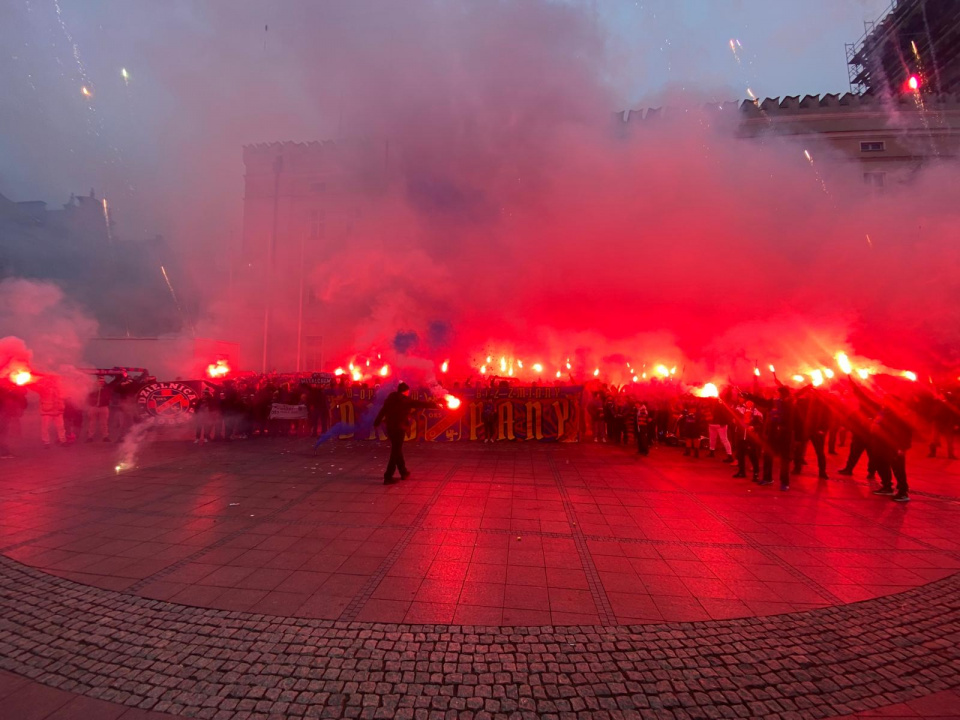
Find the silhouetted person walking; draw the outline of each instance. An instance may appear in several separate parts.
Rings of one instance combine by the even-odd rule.
[[[384,476],[384,484],[392,484],[398,481],[393,475],[395,471],[399,470],[401,479],[406,479],[410,474],[405,464],[402,449],[404,439],[409,427],[409,414],[411,410],[418,408],[437,408],[442,406],[435,402],[414,400],[409,397],[409,386],[405,383],[401,382],[396,390],[388,395],[383,406],[374,421],[374,428],[379,427],[385,420],[387,433],[391,449],[390,456]]]

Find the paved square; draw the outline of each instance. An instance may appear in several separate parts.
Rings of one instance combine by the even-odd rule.
[[[0,605],[0,668],[12,672],[0,689],[30,679],[29,691],[45,698],[65,690],[63,704],[38,717],[84,717],[80,702],[100,702],[123,713],[147,711],[220,718],[320,716],[333,717],[831,717],[889,705],[905,716],[945,717],[959,685],[960,551],[957,462],[911,459],[913,503],[905,507],[874,496],[863,477],[841,482],[800,475],[787,493],[732,478],[730,467],[709,459],[691,461],[667,447],[642,460],[625,449],[589,444],[413,445],[407,451],[414,477],[391,487],[380,482],[386,446],[363,442],[331,443],[314,455],[307,441],[270,440],[206,446],[160,443],[147,450],[137,469],[116,475],[111,447],[87,446],[34,454],[5,463],[0,488]]]

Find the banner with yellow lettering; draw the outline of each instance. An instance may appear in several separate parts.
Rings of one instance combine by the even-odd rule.
[[[465,440],[486,440],[488,427],[497,441],[577,442],[580,438],[583,387],[513,386],[501,388],[466,388],[452,391],[462,402],[457,410],[439,409],[414,410],[411,414],[411,427],[406,439],[442,442]],[[344,394],[331,393],[330,400],[334,424],[340,423],[343,429],[338,437],[342,439],[376,439],[371,427],[373,416],[383,401],[372,389],[350,389]],[[411,397],[426,400],[432,399],[428,392],[411,390]]]

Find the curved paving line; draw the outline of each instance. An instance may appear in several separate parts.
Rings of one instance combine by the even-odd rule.
[[[126,705],[190,716],[240,719],[252,712],[292,716],[413,718],[416,710],[488,712],[491,717],[532,717],[591,712],[594,716],[820,718],[888,705],[960,686],[960,656],[955,641],[960,628],[960,574],[900,594],[859,603],[773,617],[644,626],[507,628],[382,624],[306,620],[187,607],[95,588],[45,574],[0,557],[0,667],[54,687]]]

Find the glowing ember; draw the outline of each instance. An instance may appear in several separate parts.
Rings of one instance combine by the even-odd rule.
[[[755,367],[754,371],[754,375],[758,377],[761,375],[760,371],[758,367]]]
[[[15,371],[10,375],[10,380],[15,384],[19,386],[24,386],[32,380],[32,374],[26,370],[21,370]]]
[[[362,379],[362,375],[360,371],[355,369],[352,372],[352,378],[354,382],[360,382]]]
[[[675,366],[670,369],[670,375],[674,375],[676,372],[676,368]]]
[[[904,371],[900,374],[905,378],[913,382],[917,381],[917,374],[911,371]]]
[[[126,68],[121,68],[121,75],[124,80],[129,80],[129,74]]]
[[[523,364],[521,360],[517,360],[518,367],[521,369],[523,369]]]
[[[442,373],[446,373],[448,371],[449,367],[449,361],[445,360],[441,365],[440,369]]]
[[[869,378],[871,372],[867,369],[859,369],[858,368],[857,373],[860,378],[865,380]]]
[[[776,373],[774,365],[770,364],[768,367],[770,372],[772,373]]]
[[[92,97],[92,92],[86,86],[82,86],[81,88],[81,92],[84,96],[88,98]]]
[[[639,381],[639,379],[637,375],[634,375],[632,379],[634,383]]]
[[[803,376],[798,374],[799,375],[794,375],[792,379],[796,382],[801,382],[805,381]]]
[[[558,378],[561,378],[561,371],[558,370],[556,374],[557,379]]]
[[[670,372],[666,366],[662,365],[656,365],[655,371],[659,374],[665,377],[669,376]]]
[[[566,363],[566,369],[568,370],[572,369],[571,362],[570,364],[569,359]]]
[[[335,369],[334,374],[336,376],[341,376],[345,374],[345,370],[341,367],[339,367]]]
[[[387,377],[389,374],[389,365],[385,365],[380,369],[379,374],[383,377]]]
[[[533,366],[533,370],[538,373],[542,373],[543,369],[543,365],[539,363],[535,363]]]
[[[353,363],[351,361],[348,365],[348,368],[351,372],[354,371],[355,367]]]
[[[823,384],[824,380],[823,373],[819,370],[815,370],[810,373],[814,387],[817,387]]]
[[[500,368],[501,372],[505,372],[507,369],[506,359],[505,357],[501,357],[500,362]]]
[[[911,90],[916,91],[920,87],[920,83],[919,78],[915,75],[911,75],[906,83]]]
[[[460,399],[450,394],[446,394],[444,398],[447,406],[450,409],[456,409],[460,407],[461,403]]]
[[[835,375],[835,374],[831,369],[827,368],[823,369],[823,373],[827,378],[832,379]]]
[[[221,378],[226,376],[230,372],[230,368],[226,360],[220,360],[215,363],[217,364],[210,364],[207,368],[207,373],[210,378]]]
[[[837,361],[838,366],[841,370],[843,372],[848,375],[852,373],[853,369],[846,354],[842,352],[838,352],[835,357]]]
[[[599,375],[600,371],[598,367],[597,369],[595,369],[593,373],[594,377],[600,376]]]
[[[479,371],[481,375],[482,374],[486,374],[487,370],[486,365],[482,365]]]

